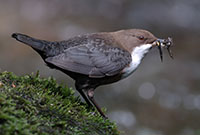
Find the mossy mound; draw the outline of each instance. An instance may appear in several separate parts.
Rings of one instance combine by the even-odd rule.
[[[13,134],[28,135],[47,135],[45,134],[57,135],[115,135],[119,134],[116,128],[116,125],[108,120],[104,120],[97,112],[91,109],[86,109],[86,104],[82,103],[79,97],[75,97],[73,90],[64,86],[58,85],[53,78],[44,79],[46,78],[40,78],[38,73],[35,75],[28,75],[19,77],[9,72],[2,72],[0,75],[0,135],[8,135]]]

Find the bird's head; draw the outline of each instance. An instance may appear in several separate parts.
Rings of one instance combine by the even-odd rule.
[[[163,58],[162,53],[162,47],[167,48],[169,54],[172,59],[173,57],[170,48],[173,45],[172,38],[165,39],[161,39],[156,37],[151,33],[148,31],[140,29],[129,29],[127,30],[122,30],[114,32],[113,33],[114,38],[118,40],[122,46],[131,52],[136,47],[138,47],[144,45],[151,45],[151,49],[153,47],[158,47],[158,49],[160,54],[161,62]]]

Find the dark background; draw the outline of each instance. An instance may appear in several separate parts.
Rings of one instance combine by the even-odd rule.
[[[97,88],[95,95],[98,103],[103,107],[107,108],[107,114],[112,120],[117,122],[119,129],[123,131],[127,135],[200,135],[200,46],[200,1],[198,0],[137,0],[60,0],[56,1],[44,0],[0,0],[0,71],[11,71],[18,75],[30,74],[39,70],[42,77],[46,77],[53,76],[61,83],[68,85],[70,87],[74,87],[73,82],[69,77],[59,71],[52,70],[46,67],[39,55],[29,47],[15,41],[9,36],[14,32],[18,32],[27,34],[37,38],[49,40],[64,40],[76,35],[95,32],[106,31],[114,31],[122,29],[139,28],[148,30],[158,37],[162,38],[173,37],[174,43],[173,51],[175,59],[171,60],[166,51],[164,55],[164,62],[160,62],[159,54],[157,49],[151,50],[142,63],[136,72],[126,79],[114,84]]]

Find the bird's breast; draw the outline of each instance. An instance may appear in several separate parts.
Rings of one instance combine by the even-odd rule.
[[[122,78],[126,78],[127,77],[136,70],[144,57],[146,53],[148,53],[150,49],[152,46],[152,44],[145,44],[134,48],[131,54],[132,61],[131,61],[129,65],[126,65],[128,66],[124,68],[122,72]]]

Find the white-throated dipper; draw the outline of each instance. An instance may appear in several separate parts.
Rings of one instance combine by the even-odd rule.
[[[71,38],[65,41],[56,41],[54,42],[36,39],[23,34],[15,33],[12,34],[12,37],[19,41],[31,46],[34,50],[38,52],[44,61],[50,68],[54,68],[60,70],[68,75],[75,80],[75,86],[78,91],[86,101],[88,105],[94,105],[100,114],[105,117],[104,113],[102,112],[100,108],[97,104],[94,99],[94,91],[98,86],[113,83],[125,78],[135,71],[141,62],[143,58],[149,51],[153,47],[158,47],[160,55],[162,61],[162,51],[161,47],[166,47],[171,57],[172,57],[171,52],[169,48],[172,44],[172,38],[165,39],[161,39],[157,38],[151,33],[145,30],[137,29],[130,29],[128,30],[122,30],[114,32],[104,32],[89,34],[82,35]]]

